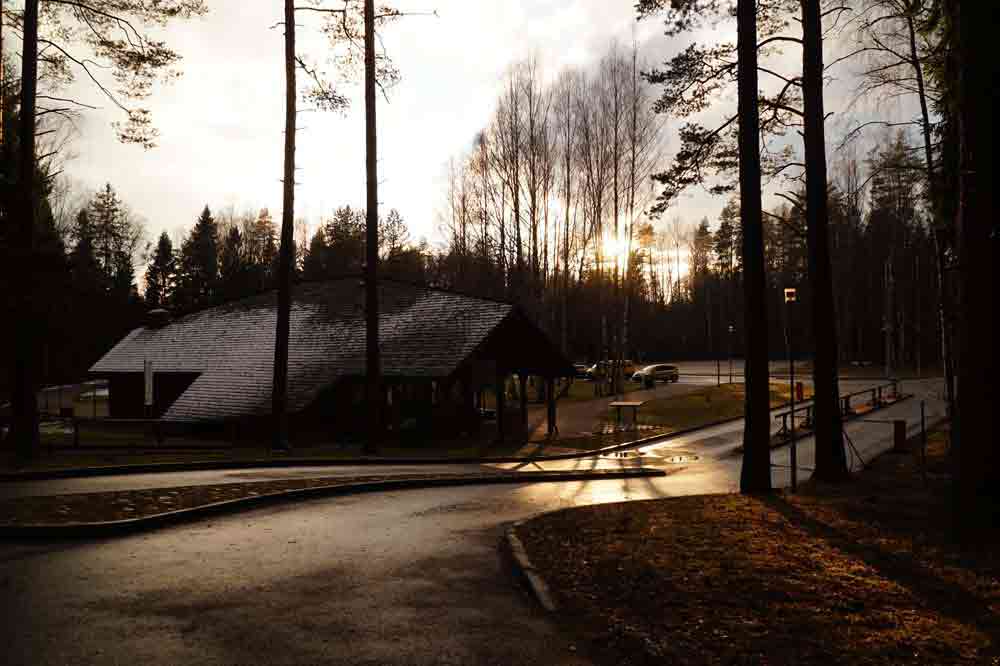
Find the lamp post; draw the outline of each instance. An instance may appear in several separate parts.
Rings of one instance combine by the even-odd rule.
[[[797,454],[795,438],[795,387],[794,374],[792,309],[797,297],[795,288],[785,288],[784,293],[784,300],[786,307],[786,335],[788,351],[790,382],[790,454],[791,488],[794,493],[797,487]]]
[[[728,327],[729,339],[728,361],[729,369],[729,384],[733,383],[733,335],[735,331],[735,326],[731,323]]]

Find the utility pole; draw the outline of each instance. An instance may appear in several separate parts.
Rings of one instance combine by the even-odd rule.
[[[382,399],[379,342],[379,312],[377,274],[378,252],[378,221],[375,82],[374,27],[374,0],[364,0],[365,83],[364,87],[365,99],[367,213],[366,222],[366,259],[364,272],[366,319],[366,370],[367,422],[366,453],[377,453],[381,434],[381,413]]]

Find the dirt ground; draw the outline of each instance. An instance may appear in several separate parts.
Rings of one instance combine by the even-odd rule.
[[[922,480],[918,446],[909,454],[885,454],[849,483],[835,486],[808,484],[799,494],[752,497],[736,495],[700,496],[587,507],[545,515],[517,529],[535,565],[550,584],[560,607],[558,620],[600,664],[906,664],[1000,663],[1000,552],[994,547],[963,548],[956,545],[950,527],[945,434],[932,436],[927,457],[927,486]]]

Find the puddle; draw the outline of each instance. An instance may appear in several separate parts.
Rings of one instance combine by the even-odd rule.
[[[694,462],[699,460],[699,456],[691,454],[678,454],[664,457],[660,460],[665,463],[680,464]]]

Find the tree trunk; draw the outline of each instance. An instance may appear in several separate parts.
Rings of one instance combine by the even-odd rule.
[[[815,349],[814,356],[815,477],[827,481],[835,481],[848,477],[848,471],[839,404],[837,333],[829,248],[825,138],[824,134],[822,24],[820,0],[802,0],[803,42],[803,97],[806,176],[806,204],[808,260],[811,295],[810,301]]]
[[[286,100],[283,185],[283,205],[278,277],[278,303],[272,390],[273,448],[283,450],[289,449],[287,407],[288,350],[289,346],[292,258],[292,248],[294,225],[294,187],[295,165],[296,105],[297,94],[296,83],[294,4],[293,0],[284,1]]]
[[[737,6],[738,40],[739,158],[740,193],[744,275],[746,348],[745,377],[746,390],[744,444],[740,483],[741,493],[767,492],[771,491],[769,393],[766,300],[764,265],[758,106],[756,0],[739,0]]]
[[[39,442],[39,428],[34,379],[32,369],[35,358],[36,323],[32,293],[34,289],[31,266],[34,243],[35,211],[34,201],[35,163],[36,95],[38,51],[38,0],[26,0],[22,22],[23,39],[18,168],[18,205],[15,209],[21,219],[16,232],[15,250],[17,259],[14,274],[20,283],[16,299],[15,337],[13,367],[12,423],[10,434],[19,458],[27,458],[33,455]]]
[[[569,254],[570,232],[571,183],[570,178],[571,156],[571,126],[566,130],[567,142],[565,160],[565,200],[563,246],[563,272],[561,319],[561,350],[564,355],[568,355],[568,305],[569,283]],[[569,116],[566,123],[571,123]]]
[[[379,346],[379,311],[377,274],[378,252],[378,221],[375,82],[374,27],[374,0],[365,0],[364,9],[365,51],[365,95],[367,216],[366,227],[365,297],[366,309],[366,372],[367,434],[364,451],[370,454],[377,453],[381,437],[381,419],[383,395],[381,388],[381,370]]]
[[[936,287],[938,302],[938,315],[941,339],[941,352],[944,375],[949,418],[953,417],[955,410],[954,377],[951,337],[949,325],[951,319],[949,297],[945,280],[945,255],[941,240],[946,225],[941,218],[939,207],[935,204],[938,198],[932,195],[933,233],[935,251],[937,259],[937,276]],[[921,125],[924,148],[927,185],[932,193],[936,187],[934,158],[933,153],[930,121],[923,73],[916,42],[916,31],[912,15],[907,15],[907,22],[911,62],[913,66],[921,112]]]
[[[959,80],[957,104],[960,142],[959,203],[957,221],[959,264],[958,374],[957,399],[958,436],[955,520],[964,538],[974,539],[996,529],[1000,504],[1000,471],[996,444],[998,435],[994,401],[989,388],[996,378],[996,317],[998,245],[1000,232],[995,221],[993,151],[995,119],[994,83],[997,75],[991,3],[971,3],[952,0],[947,7],[956,25]]]

